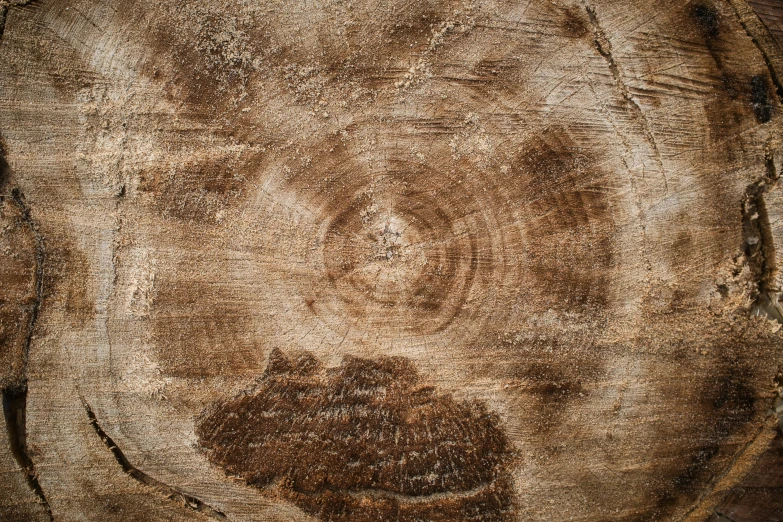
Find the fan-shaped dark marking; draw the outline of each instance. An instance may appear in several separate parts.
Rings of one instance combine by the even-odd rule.
[[[270,355],[267,370],[254,389],[208,408],[197,421],[196,432],[211,461],[259,488],[275,487],[275,492],[323,520],[338,521],[391,520],[484,521],[510,520],[513,512],[509,472],[514,453],[496,418],[482,403],[458,401],[424,384],[410,361],[398,357],[373,360],[347,357],[338,368],[323,368],[312,355],[305,353],[289,358],[276,348]]]

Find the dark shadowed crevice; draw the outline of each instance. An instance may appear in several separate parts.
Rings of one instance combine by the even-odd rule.
[[[90,405],[83,401],[83,405],[93,429],[112,454],[125,473],[144,485],[152,488],[167,498],[182,504],[189,509],[203,513],[219,519],[227,518],[224,513],[210,506],[194,496],[185,493],[150,476],[133,466],[113,440],[101,427]]]
[[[783,511],[783,498],[780,478],[783,474],[783,431],[781,431],[781,420],[783,416],[783,365],[775,376],[776,398],[775,410],[770,415],[768,425],[768,437],[773,434],[773,439],[763,445],[764,448],[751,468],[742,480],[732,485],[730,489],[725,489],[721,501],[714,510],[715,517],[710,522],[737,522],[781,520],[780,516]]]
[[[774,407],[774,413],[778,420],[778,429],[782,437],[783,435],[783,366],[780,366],[774,382],[777,390],[777,398]]]
[[[7,389],[2,391],[2,404],[10,450],[17,463],[24,471],[28,485],[45,509],[50,520],[54,520],[49,504],[35,472],[33,463],[27,450],[26,435],[26,412],[27,390],[24,386],[23,388],[13,390]]]

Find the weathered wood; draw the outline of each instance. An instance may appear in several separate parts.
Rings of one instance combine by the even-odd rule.
[[[713,520],[720,522],[721,518],[736,522],[750,522],[760,520],[780,520],[783,515],[783,488],[781,484],[783,480],[783,436],[778,435],[765,453],[758,460],[742,481],[733,488],[722,503],[715,511]]]
[[[771,414],[783,352],[776,245],[783,243],[781,112],[783,52],[773,41],[775,6],[762,9],[766,27],[744,0],[662,1],[430,1],[186,2],[44,0],[1,3],[0,128],[3,161],[0,194],[0,376],[8,438],[0,448],[0,516],[9,520],[583,520],[699,520],[736,513],[765,458],[775,433]]]
[[[783,45],[783,6],[778,0],[749,0],[748,2],[768,28],[779,44]]]

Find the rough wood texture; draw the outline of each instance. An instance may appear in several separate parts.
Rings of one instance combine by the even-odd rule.
[[[765,461],[776,431],[771,417],[783,353],[776,245],[783,243],[781,108],[783,53],[745,0],[617,1],[202,1],[172,3],[141,0],[3,1],[0,52],[0,264],[0,375],[7,440],[0,445],[0,520],[305,520],[602,521],[701,520],[726,515]]]
[[[778,436],[769,449],[756,463],[745,479],[732,490],[723,503],[716,511],[713,520],[718,521],[727,519],[734,522],[775,521],[783,520],[783,463],[783,437]]]
[[[778,0],[747,0],[750,5],[768,28],[779,44],[783,47],[783,4]]]

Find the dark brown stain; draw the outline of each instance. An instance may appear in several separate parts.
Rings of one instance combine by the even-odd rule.
[[[734,80],[731,76],[726,73],[724,57],[725,45],[721,38],[723,21],[718,11],[714,6],[706,4],[696,4],[691,6],[689,12],[692,23],[696,32],[703,40],[712,59],[716,66],[726,91],[732,99],[736,98],[736,91],[733,84]]]
[[[574,360],[572,364],[565,364],[561,361],[541,359],[523,363],[511,363],[515,368],[515,379],[519,379],[525,394],[532,398],[531,424],[535,426],[535,431],[541,439],[540,449],[547,453],[556,453],[560,449],[554,439],[562,440],[558,437],[550,440],[551,435],[567,423],[569,406],[583,400],[588,400],[590,386],[599,380],[604,371],[595,360]]]
[[[756,118],[759,123],[766,123],[771,120],[773,107],[770,102],[770,87],[766,77],[761,75],[756,75],[751,78],[750,82],[751,100]]]
[[[783,495],[781,495],[781,485],[783,481],[783,433],[779,432],[768,449],[759,459],[743,481],[733,488],[715,511],[734,522],[748,522],[759,521],[780,522],[783,518]],[[708,522],[725,522],[725,518],[721,520],[716,516]]]
[[[517,190],[531,201],[544,195],[567,192],[576,189],[582,189],[597,182],[605,180],[606,176],[602,171],[594,152],[587,146],[582,146],[572,139],[567,128],[561,127],[550,127],[544,129],[528,142],[522,145],[512,160],[510,174],[514,177],[506,182],[512,187],[517,186]]]
[[[589,20],[585,19],[580,9],[565,9],[563,12],[563,17],[561,23],[561,25],[567,36],[571,38],[582,38],[590,34],[590,29]]]
[[[251,485],[272,491],[325,521],[510,521],[515,511],[510,479],[514,450],[500,427],[499,418],[479,402],[456,401],[449,395],[442,395],[422,381],[411,361],[401,357],[385,357],[375,360],[346,357],[338,368],[325,368],[308,352],[287,356],[277,348],[271,352],[266,371],[253,389],[209,407],[196,421],[196,433],[210,460],[228,473],[242,477]]]
[[[36,298],[36,250],[35,237],[23,217],[23,210],[18,207],[10,195],[0,195],[0,389],[19,386],[26,381],[26,341]]]
[[[73,277],[73,274],[88,274],[90,267],[86,255],[71,242],[62,244],[53,241],[46,244],[47,267],[43,270],[44,243],[26,205],[24,196],[18,188],[13,186],[11,171],[4,157],[0,154],[0,224],[0,244],[6,247],[1,252],[10,252],[10,256],[0,252],[0,316],[0,359],[4,350],[12,351],[17,350],[24,337],[21,325],[29,323],[32,315],[45,297],[52,295],[63,297],[65,310],[72,326],[81,326],[94,317],[95,307],[94,298],[87,289],[85,277]],[[6,368],[18,368],[22,360],[21,355],[17,357],[18,363],[8,363]],[[3,146],[0,142],[0,153]]]
[[[570,465],[567,447],[574,443],[574,413],[586,410],[595,400],[594,391],[601,389],[607,381],[607,365],[611,363],[614,351],[611,347],[596,342],[592,333],[578,339],[573,338],[566,340],[560,335],[541,332],[531,332],[532,336],[523,338],[508,336],[501,342],[504,336],[496,332],[488,333],[475,341],[466,352],[475,354],[472,360],[461,361],[460,366],[477,380],[488,379],[507,384],[510,411],[519,411],[517,427],[530,435],[523,440],[536,448],[536,458],[550,458],[563,459],[553,465]]]
[[[191,163],[179,164],[168,169],[142,172],[139,176],[138,190],[143,195],[148,195],[151,205],[162,216],[185,221],[212,224],[217,224],[219,212],[232,208],[239,204],[247,194],[245,188],[258,174],[262,169],[264,155],[250,152],[227,158],[198,160]]]
[[[474,74],[477,76],[477,81],[494,83],[499,80],[502,75],[509,72],[514,71],[519,67],[519,60],[509,56],[501,56],[499,57],[485,57],[477,62],[473,69]]]
[[[88,286],[89,279],[82,277],[74,277],[74,274],[90,274],[91,266],[85,253],[71,242],[67,244],[50,242],[47,246],[49,260],[44,275],[44,295],[56,297],[61,300],[66,315],[72,327],[82,327],[95,318],[95,296]]]
[[[557,131],[543,135],[528,145],[515,161],[512,172],[524,186],[524,192],[531,217],[525,224],[525,231],[531,245],[529,270],[537,279],[544,292],[552,296],[551,307],[558,309],[604,309],[609,303],[610,272],[614,264],[613,226],[610,192],[601,182],[608,179],[585,150],[573,143],[566,134]]]
[[[165,374],[178,377],[193,378],[210,377],[229,370],[234,375],[257,374],[263,366],[263,347],[247,334],[253,323],[253,309],[241,303],[232,289],[182,277],[171,279],[161,275],[156,281],[155,306],[152,317],[157,359]],[[202,265],[185,262],[189,272],[198,272]]]
[[[586,390],[582,384],[583,378],[588,378],[588,372],[581,370],[568,372],[568,367],[552,363],[538,362],[530,365],[525,372],[527,378],[531,383],[526,389],[533,393],[541,395],[546,401],[558,401],[585,394]]]
[[[193,116],[199,115],[206,121],[230,116],[239,103],[251,104],[259,95],[246,87],[260,80],[286,90],[298,103],[312,103],[332,92],[344,93],[356,86],[373,89],[391,86],[409,70],[411,57],[428,51],[433,35],[444,23],[453,19],[452,13],[461,8],[463,3],[452,0],[428,0],[420,2],[385,0],[374,4],[371,11],[358,9],[349,4],[336,3],[323,6],[324,20],[304,23],[290,7],[268,8],[231,1],[217,7],[188,2],[174,10],[164,6],[157,12],[143,16],[130,9],[124,15],[135,24],[151,26],[152,44],[157,53],[142,67],[146,76],[164,85],[171,99],[187,102]]]
[[[5,144],[0,137],[0,389],[25,389],[27,379],[26,370],[30,342],[41,299],[41,277],[43,251],[22,192],[13,184],[11,169],[5,158],[6,150]]]
[[[767,74],[759,74],[748,77],[738,76],[723,69],[720,74],[719,88],[714,91],[711,97],[706,100],[706,107],[712,143],[721,143],[738,136],[747,128],[753,124],[749,118],[751,114],[757,123],[763,124],[771,121],[777,109],[774,93],[771,89],[771,84]]]
[[[775,110],[774,93],[769,76],[769,71],[747,77],[739,70],[735,61],[729,58],[735,47],[735,37],[729,29],[728,21],[724,20],[716,6],[708,3],[700,3],[690,6],[687,14],[691,28],[691,33],[695,33],[703,41],[716,68],[716,88],[705,100],[705,106],[709,122],[711,141],[715,143],[724,143],[741,134],[750,123],[746,121],[745,114],[753,114],[756,123],[767,123],[772,119]],[[727,159],[731,161],[736,157],[735,146],[724,147]]]
[[[690,6],[687,10],[689,18],[690,32],[694,32],[704,43],[715,68],[715,89],[711,95],[705,98],[705,107],[709,121],[710,135],[712,143],[724,142],[734,134],[741,132],[743,114],[747,111],[740,99],[748,90],[746,84],[738,80],[737,74],[732,71],[731,64],[726,62],[724,56],[730,45],[723,41],[722,35],[724,22],[718,10],[712,4],[701,3]]]
[[[716,445],[709,445],[695,448],[680,457],[688,464],[682,471],[669,481],[654,510],[646,515],[654,520],[665,519],[677,507],[682,507],[693,503],[700,492],[700,488],[707,487],[708,480],[704,477],[713,469],[711,462],[721,449]]]
[[[253,28],[228,9],[219,11],[205,5],[201,7],[185,3],[182,12],[189,10],[198,23],[190,24],[179,19],[180,14],[169,12],[165,6],[157,17],[147,21],[156,53],[143,65],[142,70],[150,79],[163,84],[167,95],[173,102],[186,102],[189,116],[207,122],[212,122],[233,108],[254,72],[252,57],[269,60],[269,40],[262,28]],[[137,18],[137,13],[130,13],[129,18]]]
[[[707,407],[711,406],[716,412],[713,434],[722,441],[740,426],[751,420],[756,410],[758,396],[756,391],[751,385],[748,365],[737,356],[728,355],[723,357],[719,362],[720,371],[714,380],[708,394],[705,398]]]
[[[709,463],[718,452],[720,447],[713,445],[697,448],[690,456],[690,462],[684,471],[675,477],[672,483],[678,493],[694,493],[693,488],[693,484],[700,475],[709,469]]]
[[[718,373],[705,382],[701,394],[700,409],[710,412],[709,419],[704,427],[704,445],[692,447],[684,456],[688,465],[672,479],[662,497],[659,507],[665,512],[663,508],[690,503],[705,490],[713,479],[716,466],[712,465],[712,460],[722,452],[732,451],[732,446],[726,447],[726,441],[752,420],[756,412],[758,396],[756,390],[751,386],[750,369],[737,355],[733,354],[736,350],[725,346],[718,346],[714,348],[719,354],[717,366]]]
[[[760,401],[761,392],[753,386],[754,372],[744,358],[743,351],[752,350],[752,344],[738,339],[735,344],[723,344],[711,346],[709,350],[715,354],[710,365],[713,369],[712,373],[703,377],[692,398],[686,402],[691,405],[683,413],[692,412],[692,420],[687,432],[698,436],[687,436],[675,455],[660,455],[659,458],[673,459],[674,465],[668,466],[658,474],[658,480],[651,492],[657,491],[657,502],[649,514],[654,519],[664,519],[676,510],[693,504],[703,492],[709,488],[719,472],[731,464],[731,458],[737,449],[733,439],[742,434],[767,404],[766,400]],[[687,361],[683,360],[682,364],[687,365]]]
[[[721,32],[720,21],[720,16],[715,7],[705,4],[700,3],[692,5],[690,13],[697,28],[705,40],[709,43],[718,38]]]

